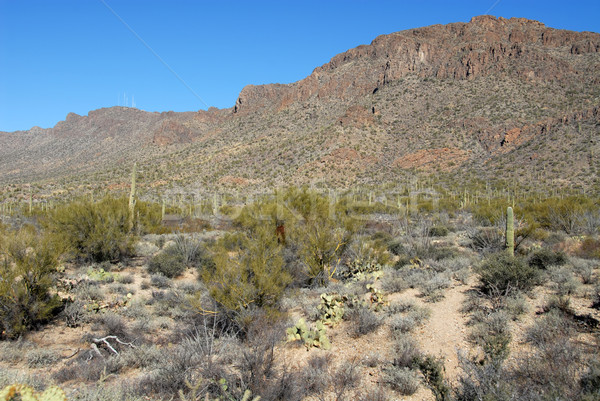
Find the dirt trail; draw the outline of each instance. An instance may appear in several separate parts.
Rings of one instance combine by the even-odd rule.
[[[399,295],[397,299],[406,301],[411,300],[418,304],[431,309],[431,317],[425,321],[425,324],[414,332],[413,336],[418,342],[424,353],[443,358],[445,366],[445,374],[450,381],[454,382],[459,374],[457,351],[470,348],[467,338],[468,331],[466,326],[467,316],[460,312],[465,298],[465,294],[471,287],[467,285],[461,285],[455,282],[453,287],[446,290],[444,299],[435,303],[427,303],[417,296],[418,290],[407,291]]]

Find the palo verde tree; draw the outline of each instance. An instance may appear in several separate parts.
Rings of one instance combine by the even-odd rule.
[[[47,236],[41,236],[31,227],[25,227],[18,231],[10,232],[0,236],[0,337],[16,338],[25,332],[36,327],[52,318],[62,305],[62,301],[58,295],[51,293],[58,263],[58,254],[54,245]]]
[[[49,216],[46,222],[47,229],[60,240],[75,259],[98,262],[119,260],[131,254],[133,250],[133,237],[130,232],[130,214],[126,198],[115,198],[108,196],[97,202],[92,202],[87,199],[77,200],[57,208]]]
[[[342,203],[334,201],[305,187],[300,190],[292,188],[284,195],[286,207],[294,212],[296,219],[291,235],[292,240],[299,246],[299,256],[305,266],[308,280],[311,285],[325,285],[335,273],[342,254],[349,244],[356,229],[356,221],[349,215],[347,210]]]
[[[211,296],[243,330],[247,324],[244,320],[244,312],[255,307],[268,309],[274,307],[291,280],[290,274],[285,270],[281,244],[277,240],[274,230],[268,222],[263,222],[243,231],[235,236],[234,242],[227,236],[216,243],[212,248],[213,256],[213,263],[202,271],[201,277],[208,289]]]

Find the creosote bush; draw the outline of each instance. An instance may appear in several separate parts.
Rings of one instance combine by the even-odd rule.
[[[535,267],[539,269],[546,269],[551,266],[560,266],[564,265],[567,261],[567,256],[562,252],[558,251],[554,251],[548,248],[542,248],[533,252],[529,257],[527,262],[530,266]]]
[[[161,274],[169,278],[174,278],[182,274],[186,268],[183,256],[176,247],[173,246],[168,248],[151,258],[148,262],[148,272],[152,274]]]
[[[512,256],[505,252],[501,252],[488,256],[484,261],[476,270],[479,275],[482,288],[485,292],[496,292],[501,295],[505,295],[512,290],[522,290],[526,291],[532,288],[540,282],[540,271],[536,268],[525,264],[522,259]]]

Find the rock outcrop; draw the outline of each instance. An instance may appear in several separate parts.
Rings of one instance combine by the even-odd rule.
[[[235,112],[258,110],[267,107],[280,109],[294,102],[302,102],[312,98],[346,100],[373,92],[383,85],[411,74],[442,79],[473,79],[479,76],[494,74],[510,74],[528,79],[559,80],[570,74],[578,73],[572,64],[564,59],[570,55],[579,55],[600,51],[600,34],[588,32],[574,32],[549,28],[542,23],[521,18],[504,19],[486,15],[473,18],[469,23],[457,23],[420,28],[379,36],[369,45],[362,45],[337,55],[328,63],[315,69],[309,77],[289,85],[276,84],[244,87],[234,107]]]

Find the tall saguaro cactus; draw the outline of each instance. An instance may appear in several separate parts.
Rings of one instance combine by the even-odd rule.
[[[507,252],[512,256],[514,256],[514,216],[512,207],[507,207],[506,228],[506,244]]]
[[[137,163],[134,163],[132,174],[131,190],[129,200],[129,225],[131,229],[133,228],[134,216],[135,207],[136,185],[136,177]]]

